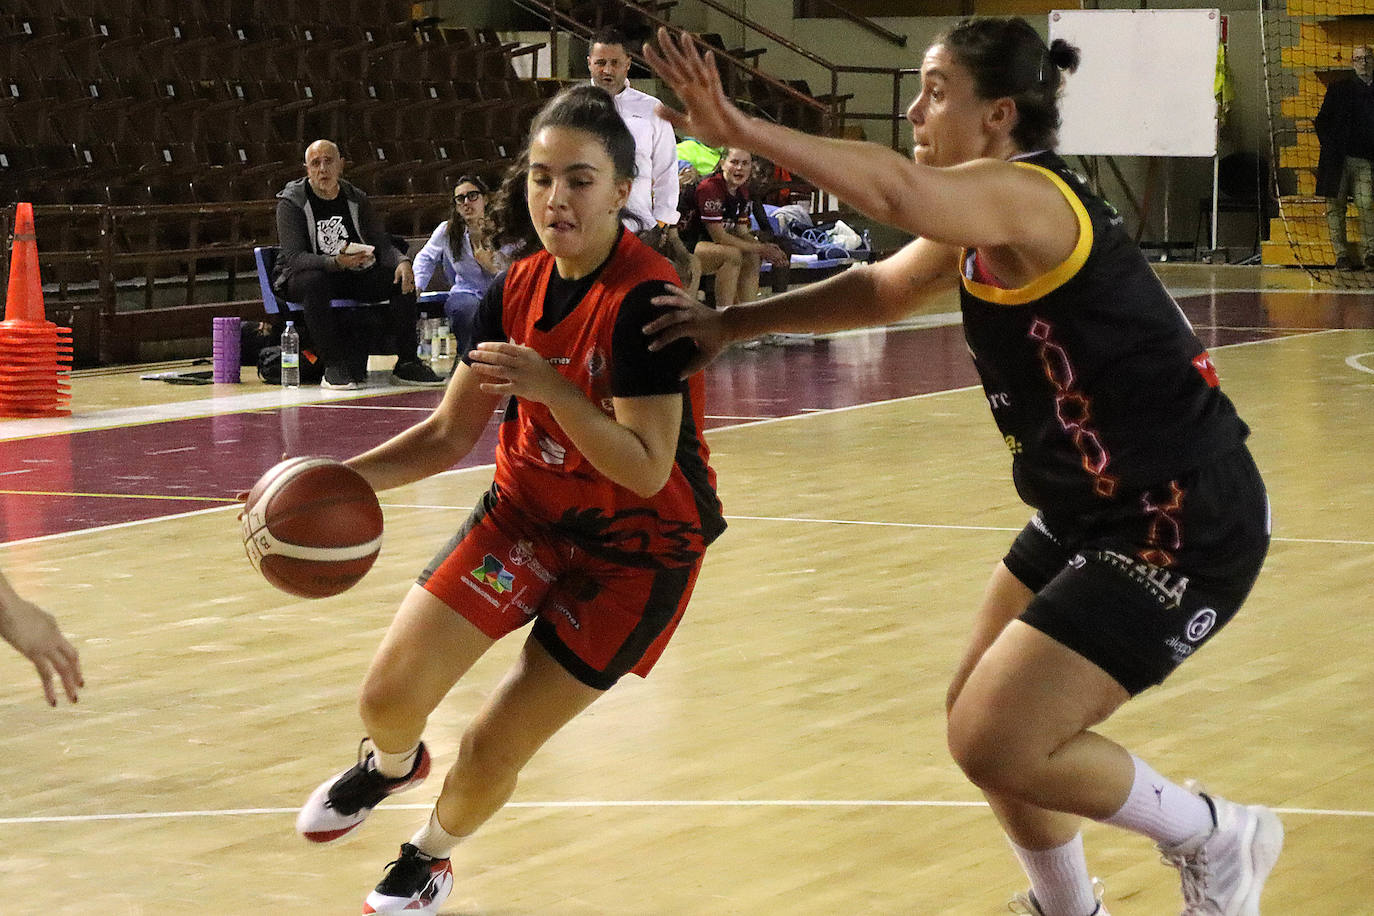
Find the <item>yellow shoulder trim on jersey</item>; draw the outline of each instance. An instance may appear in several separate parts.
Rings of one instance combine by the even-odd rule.
[[[967,256],[967,249],[961,250],[961,281],[969,292],[981,299],[1001,305],[1022,305],[1042,297],[1063,285],[1081,269],[1091,250],[1094,238],[1092,224],[1088,213],[1082,202],[1059,175],[1041,166],[1024,162],[1014,162],[1016,166],[1041,172],[1051,179],[1074,210],[1079,226],[1079,239],[1074,249],[1065,260],[1046,273],[1036,278],[1026,285],[1015,289],[1007,289],[977,282],[964,275],[962,265]]]

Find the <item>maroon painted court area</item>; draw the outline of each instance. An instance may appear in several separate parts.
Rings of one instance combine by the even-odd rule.
[[[284,454],[317,454],[346,459],[419,421],[439,400],[440,392],[410,390],[379,396],[66,433],[0,443],[0,543],[226,505]],[[966,387],[977,383],[959,326],[951,325],[866,332],[822,340],[730,350],[707,370],[709,426],[716,427]],[[1179,298],[1205,345],[1214,347],[1332,327],[1374,327],[1374,297],[1330,294],[1218,292]],[[495,418],[481,442],[460,466],[490,464],[495,443]]]

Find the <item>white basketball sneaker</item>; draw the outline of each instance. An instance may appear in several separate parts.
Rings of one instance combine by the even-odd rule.
[[[330,778],[317,787],[298,814],[296,825],[298,832],[311,842],[324,843],[339,839],[361,824],[378,804],[388,796],[419,784],[428,776],[432,761],[426,747],[421,742],[410,773],[403,777],[391,778],[376,771],[374,754],[370,751],[363,755],[360,748],[360,761],[352,767]]]
[[[1032,892],[1027,892],[1015,894],[1008,904],[1008,909],[1011,913],[1023,916],[1050,916],[1041,909]],[[1100,879],[1093,878],[1092,883],[1097,906],[1086,916],[1110,916],[1103,903],[1104,885]]]
[[[1244,806],[1207,794],[1194,782],[1184,784],[1208,802],[1212,809],[1215,826],[1211,834],[1201,842],[1179,847],[1159,846],[1164,862],[1180,870],[1184,905],[1183,916],[1260,916],[1260,899],[1264,884],[1282,849],[1284,830],[1277,816],[1269,809],[1258,805]]]
[[[450,858],[437,859],[423,854],[413,844],[405,843],[397,860],[389,863],[383,879],[367,897],[362,908],[363,915],[399,913],[408,916],[435,916],[439,907],[451,893],[454,882]]]

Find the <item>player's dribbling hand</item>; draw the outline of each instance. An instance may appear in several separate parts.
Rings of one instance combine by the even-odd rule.
[[[677,340],[688,338],[695,342],[697,351],[685,368],[681,377],[685,378],[701,370],[725,348],[729,341],[725,332],[722,313],[707,307],[689,297],[681,288],[667,284],[668,293],[651,299],[652,304],[663,309],[664,313],[642,327],[643,333],[653,338],[648,345],[649,350],[658,351]]]

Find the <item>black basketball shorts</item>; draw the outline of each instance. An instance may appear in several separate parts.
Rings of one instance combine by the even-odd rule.
[[[1003,562],[1036,595],[1019,618],[1099,666],[1133,695],[1161,682],[1230,621],[1250,591],[1262,565],[1269,544],[1269,510],[1263,482],[1247,449],[1241,447],[1186,475],[1089,515],[1056,516],[1042,511],[1017,536]]]

